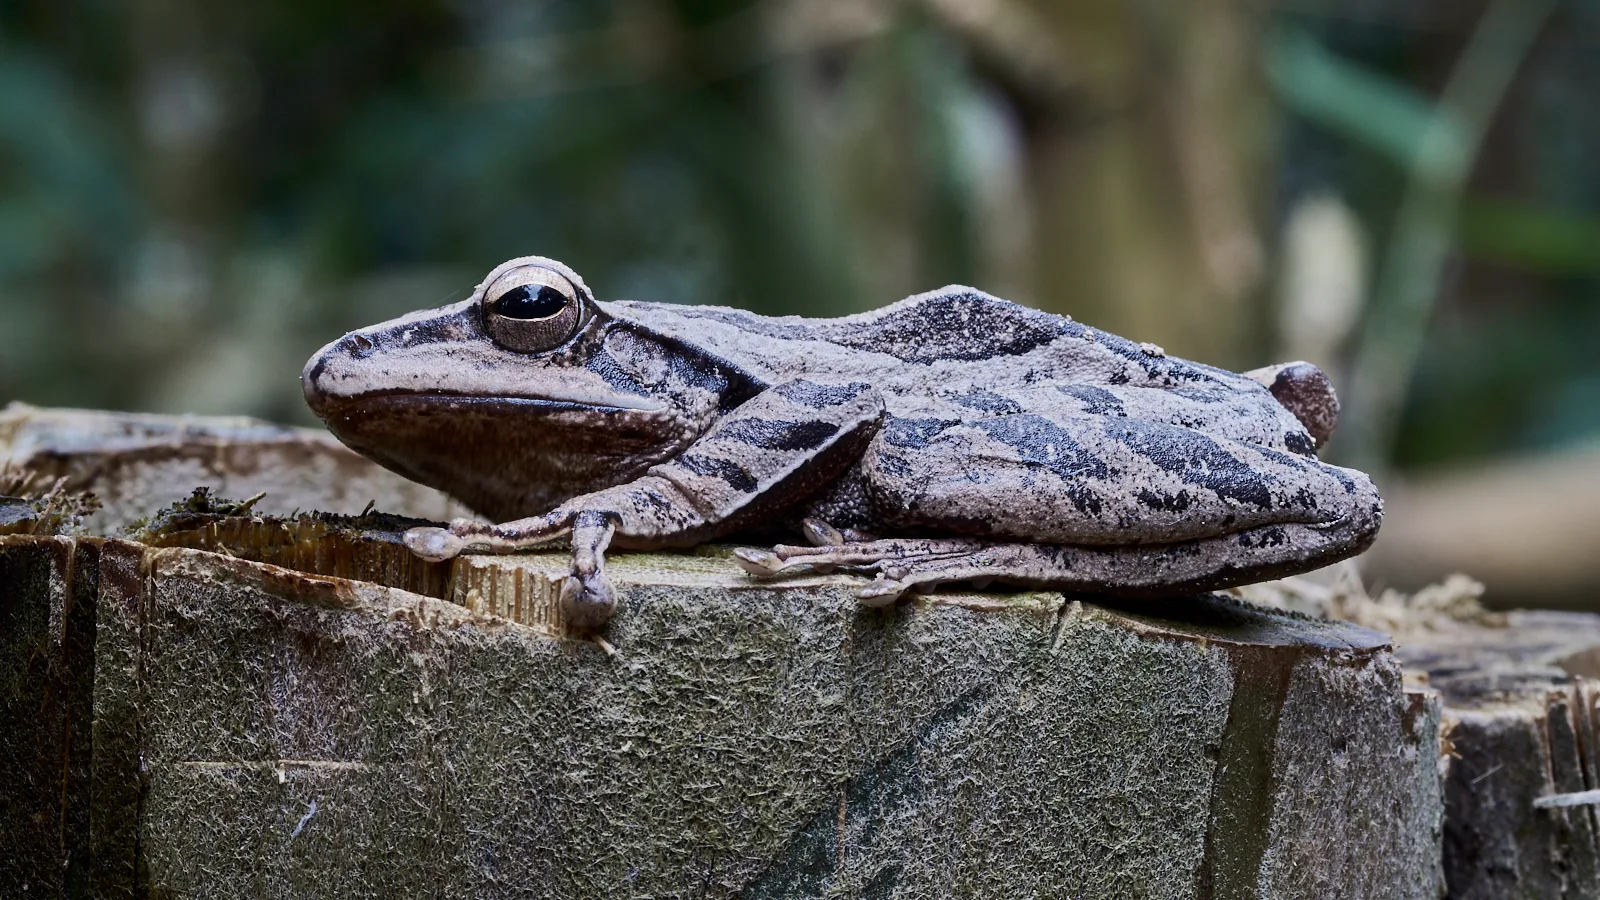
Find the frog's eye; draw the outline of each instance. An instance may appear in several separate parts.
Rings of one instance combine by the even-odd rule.
[[[552,270],[536,266],[524,266],[504,273],[485,291],[482,302],[485,328],[491,338],[506,349],[526,353],[541,353],[558,347],[572,337],[582,320],[584,309],[581,293],[562,275]]]

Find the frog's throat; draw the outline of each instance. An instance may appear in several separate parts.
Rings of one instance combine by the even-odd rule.
[[[698,423],[669,407],[649,410],[535,399],[438,394],[390,393],[347,399],[325,405],[317,410],[333,434],[350,448],[409,479],[443,490],[494,521],[505,521],[539,513],[571,497],[627,481],[679,451],[699,433]]]

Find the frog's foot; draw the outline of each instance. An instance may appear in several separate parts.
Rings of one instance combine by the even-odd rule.
[[[858,593],[867,605],[886,605],[916,585],[952,581],[993,578],[996,573],[977,562],[974,575],[950,574],[946,576],[937,573],[965,571],[959,563],[981,556],[988,544],[974,539],[950,539],[895,539],[855,542],[824,543],[813,546],[778,545],[771,549],[739,548],[734,551],[735,559],[748,573],[760,577],[772,577],[790,573],[803,568],[824,573],[843,568],[877,573],[878,578]]]
[[[417,556],[429,562],[440,562],[453,558],[466,549],[466,542],[446,528],[432,527],[418,527],[407,530],[403,537],[403,544]]]
[[[1018,555],[1014,551],[1032,545],[1000,545],[979,552],[884,561],[877,566],[878,578],[857,592],[865,606],[881,606],[890,604],[909,591],[955,582],[968,582],[981,591],[997,578],[1004,578],[1017,562],[1007,557]]]
[[[810,546],[776,545],[769,550],[757,548],[738,548],[734,550],[735,559],[749,574],[761,577],[772,577],[805,567],[850,568],[874,567],[886,560],[967,552],[983,546],[982,542],[970,539],[957,538],[953,539],[891,539],[862,542],[824,543]]]
[[[592,632],[604,626],[615,613],[617,602],[615,592],[604,571],[604,553],[614,533],[615,525],[610,516],[600,512],[583,512],[576,516],[571,535],[573,556],[571,573],[562,583],[559,596],[559,607],[565,623],[578,632]]]
[[[810,547],[780,545],[769,550],[742,548],[735,551],[736,560],[752,575],[769,578],[801,569],[826,572],[839,568],[875,574],[874,580],[858,590],[858,596],[866,606],[886,606],[906,593],[947,583],[966,582],[981,590],[994,581],[1033,586],[1083,586],[1089,580],[1074,568],[1077,554],[1098,554],[1101,550],[1026,543],[1005,543],[966,538],[944,539],[895,539]]]
[[[854,529],[838,529],[826,522],[818,519],[805,519],[802,524],[802,532],[814,547],[838,547],[850,544],[858,544],[874,540],[871,536]],[[810,569],[819,574],[831,573],[836,568],[835,564],[824,562],[811,562]]]

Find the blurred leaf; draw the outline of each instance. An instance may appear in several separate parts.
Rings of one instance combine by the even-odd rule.
[[[1459,168],[1468,151],[1459,124],[1448,118],[1435,122],[1435,104],[1412,87],[1331,52],[1305,32],[1286,28],[1274,34],[1267,43],[1266,64],[1268,78],[1285,103],[1294,111],[1352,139],[1378,150],[1405,168],[1416,166],[1426,171]],[[1418,158],[1431,144],[1434,159]],[[1445,130],[1439,135],[1428,134],[1435,127]]]
[[[0,59],[0,278],[26,277],[89,249],[114,256],[130,236],[137,205],[127,189],[128,176],[116,155],[121,148],[103,126],[104,113],[88,104],[51,59],[10,48]]]
[[[1472,257],[1503,263],[1525,270],[1555,274],[1600,274],[1600,218],[1544,208],[1498,199],[1477,198],[1465,200],[1460,211],[1458,233],[1461,249]]]

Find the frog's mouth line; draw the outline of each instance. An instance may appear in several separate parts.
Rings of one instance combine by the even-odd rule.
[[[338,416],[345,416],[356,410],[388,412],[458,410],[490,411],[497,408],[507,412],[520,411],[537,414],[548,414],[564,412],[591,412],[615,414],[671,414],[670,407],[659,401],[641,397],[635,404],[622,395],[609,395],[602,401],[598,399],[468,395],[441,391],[381,391],[346,397],[322,397],[315,412],[325,420]]]

